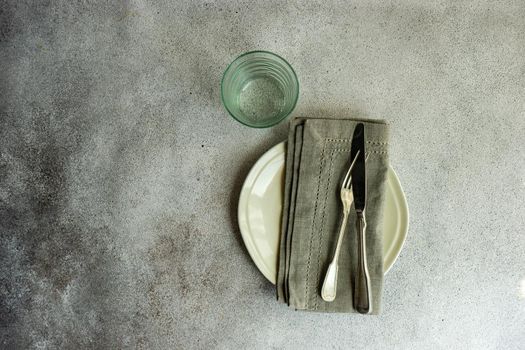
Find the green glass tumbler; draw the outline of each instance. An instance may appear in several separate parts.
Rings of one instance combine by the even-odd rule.
[[[262,51],[252,51],[243,54],[234,60],[225,71],[221,84],[221,91],[222,101],[229,114],[238,121],[250,127],[261,128],[273,126],[287,117],[293,110],[297,102],[299,93],[299,85],[296,74],[288,62],[279,56],[270,52]]]

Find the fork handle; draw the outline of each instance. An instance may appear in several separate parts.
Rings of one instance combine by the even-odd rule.
[[[328,302],[332,302],[336,297],[337,289],[338,267],[338,260],[340,252],[341,246],[344,236],[346,228],[348,217],[348,211],[343,212],[343,219],[338,237],[337,244],[333,259],[328,268],[325,277],[322,287],[321,292],[322,299]]]
[[[354,307],[360,314],[368,314],[371,310],[370,278],[367,264],[366,249],[366,220],[363,212],[358,212],[356,221],[358,244],[358,260],[357,271],[355,280],[354,301]]]

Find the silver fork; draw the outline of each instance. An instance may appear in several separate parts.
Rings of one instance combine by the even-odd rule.
[[[333,259],[328,268],[326,273],[321,292],[322,299],[328,302],[335,300],[337,289],[338,261],[340,250],[348,220],[348,216],[353,202],[353,194],[351,186],[351,172],[359,154],[359,151],[358,151],[347,172],[343,181],[340,192],[341,201],[343,205],[343,220],[341,225],[336,248]]]

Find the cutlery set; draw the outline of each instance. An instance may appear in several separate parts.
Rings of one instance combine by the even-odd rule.
[[[341,246],[344,236],[351,207],[353,202],[356,215],[356,229],[358,246],[357,249],[357,270],[355,271],[353,307],[360,313],[365,314],[371,313],[371,287],[366,255],[366,218],[365,214],[366,202],[366,166],[364,124],[360,122],[355,128],[353,135],[351,149],[351,165],[346,173],[341,186],[340,195],[343,206],[343,216],[336,247],[333,259],[328,268],[326,273],[321,292],[322,299],[328,302],[335,301],[337,289],[338,261]]]

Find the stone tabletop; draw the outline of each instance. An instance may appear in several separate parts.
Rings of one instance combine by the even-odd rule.
[[[524,349],[525,339],[525,4],[522,0],[498,1],[306,1],[46,1],[6,0],[0,3],[0,347],[6,349],[327,349],[352,348],[383,349]],[[374,317],[296,312],[276,302],[274,288],[255,267],[245,249],[236,222],[236,205],[244,178],[256,159],[287,136],[288,122],[263,130],[246,128],[228,116],[220,102],[219,87],[223,70],[239,53],[261,48],[283,55],[295,68],[301,84],[300,99],[293,116],[356,116],[387,119],[391,125],[391,164],[399,175],[410,207],[410,226],[405,247],[386,279],[382,315]]]

